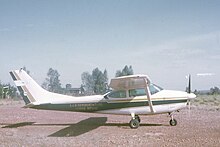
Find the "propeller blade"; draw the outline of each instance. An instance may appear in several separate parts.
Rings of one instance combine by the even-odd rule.
[[[191,107],[191,104],[189,99],[187,103],[188,104],[188,108],[190,111]]]
[[[191,107],[190,100],[187,101],[188,109],[188,115],[190,119],[191,117]]]
[[[191,93],[191,75],[189,73],[188,79],[189,77],[188,89],[188,93]]]

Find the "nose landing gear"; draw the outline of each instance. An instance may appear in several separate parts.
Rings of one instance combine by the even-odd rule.
[[[139,116],[134,114],[131,114],[132,118],[130,122],[129,123],[131,129],[137,129],[139,127],[140,123],[140,121],[141,121]]]
[[[139,127],[140,123],[137,119],[131,119],[130,123],[128,124],[130,124],[130,128],[133,129],[137,129]]]
[[[173,118],[173,114],[171,113],[169,113],[169,116],[171,117],[171,121],[170,119],[169,123],[171,126],[176,126],[177,124],[177,120]]]

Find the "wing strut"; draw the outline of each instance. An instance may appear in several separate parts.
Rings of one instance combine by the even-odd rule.
[[[153,113],[155,112],[153,108],[153,106],[150,95],[150,90],[148,85],[146,84],[148,84],[148,80],[145,78],[144,78],[146,85],[145,89],[146,87],[146,93],[148,101],[149,106],[152,114]]]

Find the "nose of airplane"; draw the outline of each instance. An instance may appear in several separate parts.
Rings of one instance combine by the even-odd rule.
[[[196,95],[194,93],[190,93],[189,95],[188,93],[188,99],[192,99],[196,98]]]

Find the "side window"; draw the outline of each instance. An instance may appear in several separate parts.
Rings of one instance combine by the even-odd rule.
[[[142,89],[133,89],[129,90],[129,97],[141,96],[146,95],[146,93],[145,89],[141,88]]]
[[[113,98],[126,98],[126,91],[122,90],[120,91],[112,91],[108,96],[108,97]]]

